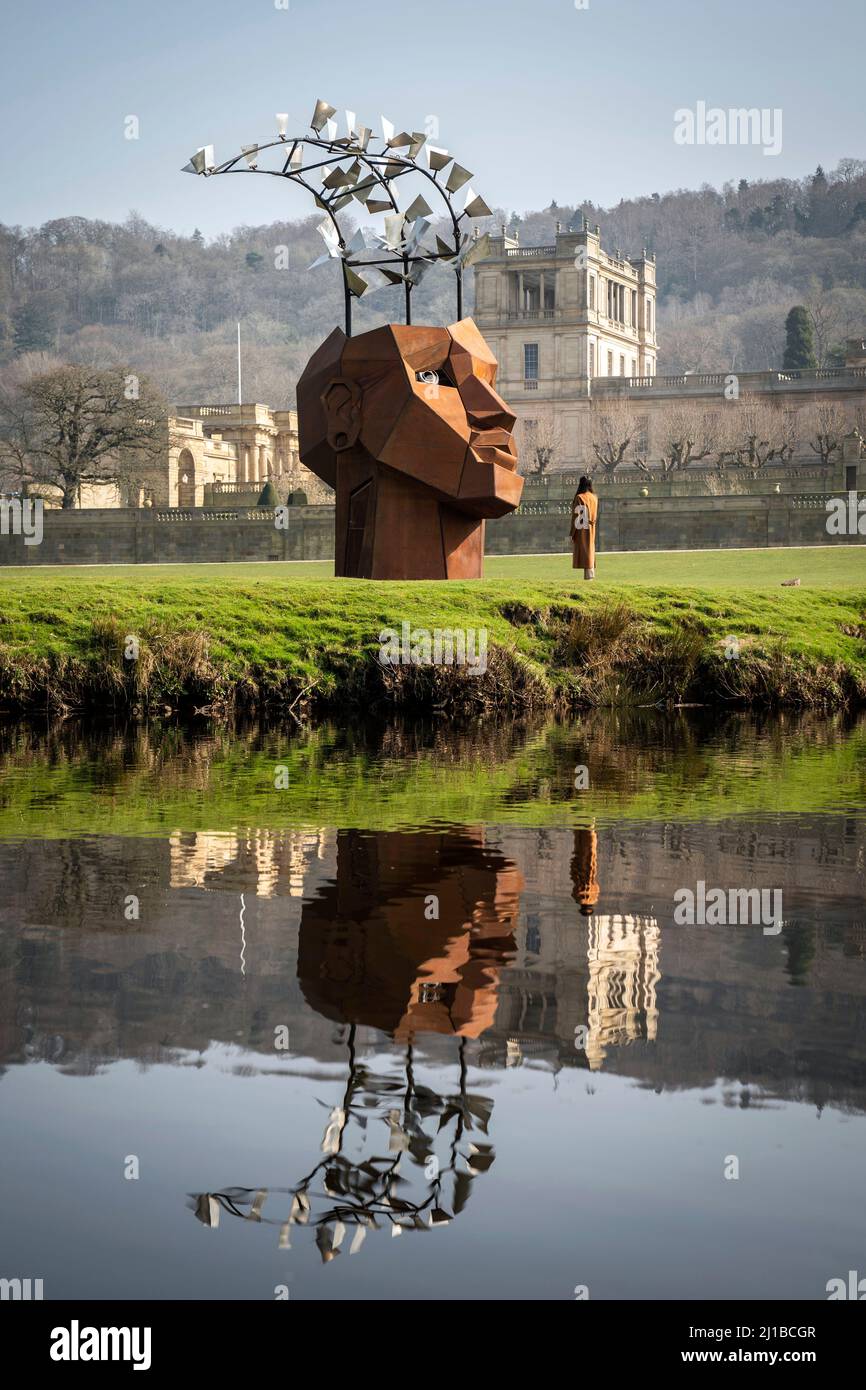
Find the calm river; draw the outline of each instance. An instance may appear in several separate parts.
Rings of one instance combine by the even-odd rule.
[[[3,1113],[2,1276],[43,1278],[45,1298],[384,1299],[826,1298],[827,1281],[866,1268],[866,902],[866,724],[812,720],[711,719],[686,712],[676,718],[598,715],[574,724],[453,731],[423,727],[213,730],[0,729],[0,1104]]]

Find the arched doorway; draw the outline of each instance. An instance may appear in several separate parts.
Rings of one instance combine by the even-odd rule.
[[[195,476],[195,464],[192,454],[188,449],[183,449],[180,454],[178,460],[178,508],[191,508],[195,506],[196,481]]]

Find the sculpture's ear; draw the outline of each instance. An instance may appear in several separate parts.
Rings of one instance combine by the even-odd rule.
[[[361,391],[356,382],[340,376],[331,380],[320,397],[325,414],[328,445],[337,453],[354,446],[359,434],[361,422]]]

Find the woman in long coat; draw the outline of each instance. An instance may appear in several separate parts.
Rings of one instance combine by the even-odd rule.
[[[591,481],[587,477],[582,476],[572,504],[570,533],[573,546],[573,568],[583,568],[585,581],[595,579],[595,543],[598,508],[598,499],[593,490]]]

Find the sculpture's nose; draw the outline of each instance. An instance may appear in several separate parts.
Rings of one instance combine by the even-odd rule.
[[[460,386],[460,393],[466,410],[468,422],[472,428],[479,430],[498,429],[512,431],[516,418],[496,391],[479,377],[473,375],[467,378]]]

